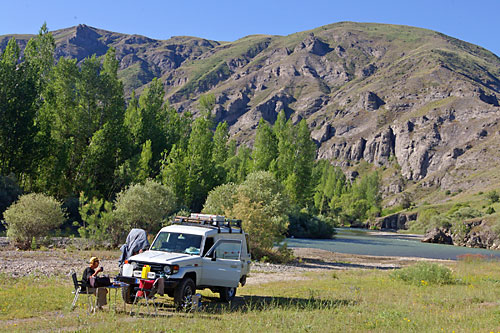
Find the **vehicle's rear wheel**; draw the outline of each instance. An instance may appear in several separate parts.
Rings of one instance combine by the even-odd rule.
[[[224,302],[229,302],[233,300],[236,294],[237,287],[221,287],[219,291],[220,299]]]
[[[192,303],[192,297],[195,293],[196,289],[195,284],[191,278],[184,278],[181,282],[177,287],[174,292],[174,303],[177,309],[187,311],[191,309]]]
[[[133,303],[135,299],[135,294],[133,293],[134,287],[134,285],[128,285],[128,286],[121,288],[122,296],[123,299],[126,304],[133,304]]]

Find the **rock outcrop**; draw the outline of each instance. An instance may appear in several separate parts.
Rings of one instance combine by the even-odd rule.
[[[381,106],[385,104],[385,102],[377,96],[374,92],[368,91],[361,94],[357,106],[362,110],[373,111],[378,110]]]
[[[433,228],[433,229],[427,232],[421,242],[430,243],[435,243],[442,244],[453,245],[453,240],[449,230],[445,230],[438,228]]]
[[[500,240],[496,232],[494,232],[486,221],[480,220],[474,220],[470,221],[465,221],[451,228],[435,228],[426,233],[421,242],[447,244],[475,248],[496,249],[500,249]]]
[[[374,223],[370,223],[368,227],[373,228],[380,230],[384,230],[388,229],[393,230],[407,230],[411,221],[416,221],[418,214],[416,213],[397,213],[382,217],[376,219]]]

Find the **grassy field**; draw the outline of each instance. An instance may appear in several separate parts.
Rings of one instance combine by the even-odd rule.
[[[400,270],[362,270],[310,272],[304,273],[289,280],[250,285],[239,289],[236,300],[230,305],[219,303],[216,296],[208,291],[203,292],[203,309],[196,313],[179,313],[174,311],[172,302],[167,297],[157,317],[130,316],[122,311],[115,312],[107,310],[89,316],[83,306],[83,296],[76,311],[70,312],[69,308],[72,298],[70,280],[66,277],[38,278],[32,277],[14,278],[4,275],[0,277],[0,331],[85,331],[102,332],[117,331],[140,332],[230,331],[235,332],[390,332],[500,332],[500,262],[475,259],[460,261],[449,266],[452,272],[452,284],[438,284],[424,278],[416,283],[409,283],[395,277]],[[124,305],[118,297],[118,308]]]

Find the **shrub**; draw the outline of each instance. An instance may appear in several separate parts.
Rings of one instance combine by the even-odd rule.
[[[335,224],[333,219],[328,217],[320,216],[315,216],[310,214],[306,212],[297,212],[289,215],[290,223],[288,227],[288,236],[292,236],[300,238],[308,238],[327,239],[332,238],[335,233]]]
[[[429,224],[427,227],[426,231],[427,231],[434,228],[444,228],[449,229],[452,225],[452,224],[449,217],[442,215],[436,215],[432,217],[431,218]]]
[[[49,231],[56,229],[64,222],[65,215],[61,207],[61,203],[52,197],[36,193],[31,193],[20,197],[18,201],[10,206],[4,213],[4,218],[7,225],[7,235],[12,242],[19,248],[25,250],[30,248],[33,240],[34,239],[48,235]]]
[[[499,201],[500,200],[500,196],[496,190],[495,190],[488,192],[486,195],[490,202],[491,203],[495,203]]]
[[[82,193],[79,200],[79,211],[83,224],[78,230],[81,237],[88,238],[99,241],[109,240],[116,246],[118,244],[122,231],[121,226],[117,224],[113,217],[112,213],[113,207],[112,203],[104,200],[95,198],[91,199],[86,198]],[[78,221],[74,223],[78,226]]]
[[[148,233],[155,232],[162,227],[165,218],[175,212],[177,199],[173,190],[169,187],[161,184],[152,180],[146,180],[145,184],[139,184],[133,185],[125,189],[117,195],[115,202],[115,209],[113,212],[113,224],[121,226],[121,229],[128,232],[131,228],[140,228],[145,229]]]
[[[451,213],[448,213],[448,215],[451,219],[456,220],[462,220],[474,218],[483,216],[482,215],[480,211],[470,207],[465,206],[460,208],[456,210]]]
[[[285,216],[277,216],[269,214],[269,209],[261,202],[254,202],[250,199],[242,194],[237,195],[237,203],[233,206],[233,210],[228,215],[241,219],[244,228],[251,236],[249,240],[250,244],[250,250],[256,255],[259,248],[266,249],[271,249],[275,243],[279,242],[284,239],[284,235],[286,231],[287,225]],[[254,258],[258,259],[258,255]]]
[[[264,171],[258,171],[248,175],[246,180],[242,184],[238,185],[231,183],[219,186],[210,192],[204,205],[203,212],[210,214],[221,214],[231,217],[241,219],[244,228],[250,235],[250,248],[254,259],[260,259],[265,256],[271,260],[284,261],[278,258],[283,255],[272,250],[273,245],[283,240],[288,226],[288,220],[287,213],[289,205],[283,187],[274,177],[271,173]]]
[[[391,277],[405,282],[409,284],[423,286],[435,284],[435,285],[454,284],[456,283],[456,279],[454,278],[450,269],[442,265],[436,264],[437,263],[420,262],[418,264],[395,271],[391,273]]]
[[[490,208],[489,206],[485,213],[489,215],[490,215],[496,212],[494,208],[490,206]]]
[[[287,213],[289,205],[287,197],[283,195],[283,187],[274,177],[271,173],[264,171],[259,171],[248,175],[247,179],[238,187],[236,195],[234,196],[235,202],[232,209],[226,210],[226,215],[237,218],[242,220],[243,226],[250,235],[250,248],[255,259],[260,259],[259,250],[268,250],[272,249],[273,245],[283,240],[288,226],[288,220]]]
[[[262,248],[252,249],[252,257],[259,260],[263,262],[269,262],[276,263],[280,264],[289,263],[295,259],[293,252],[290,248],[288,248],[286,243],[284,243],[275,249],[264,249]]]

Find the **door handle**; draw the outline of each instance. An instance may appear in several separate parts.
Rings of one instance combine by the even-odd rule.
[[[235,263],[233,266],[233,264],[229,266],[232,268],[237,268],[238,267]]]

